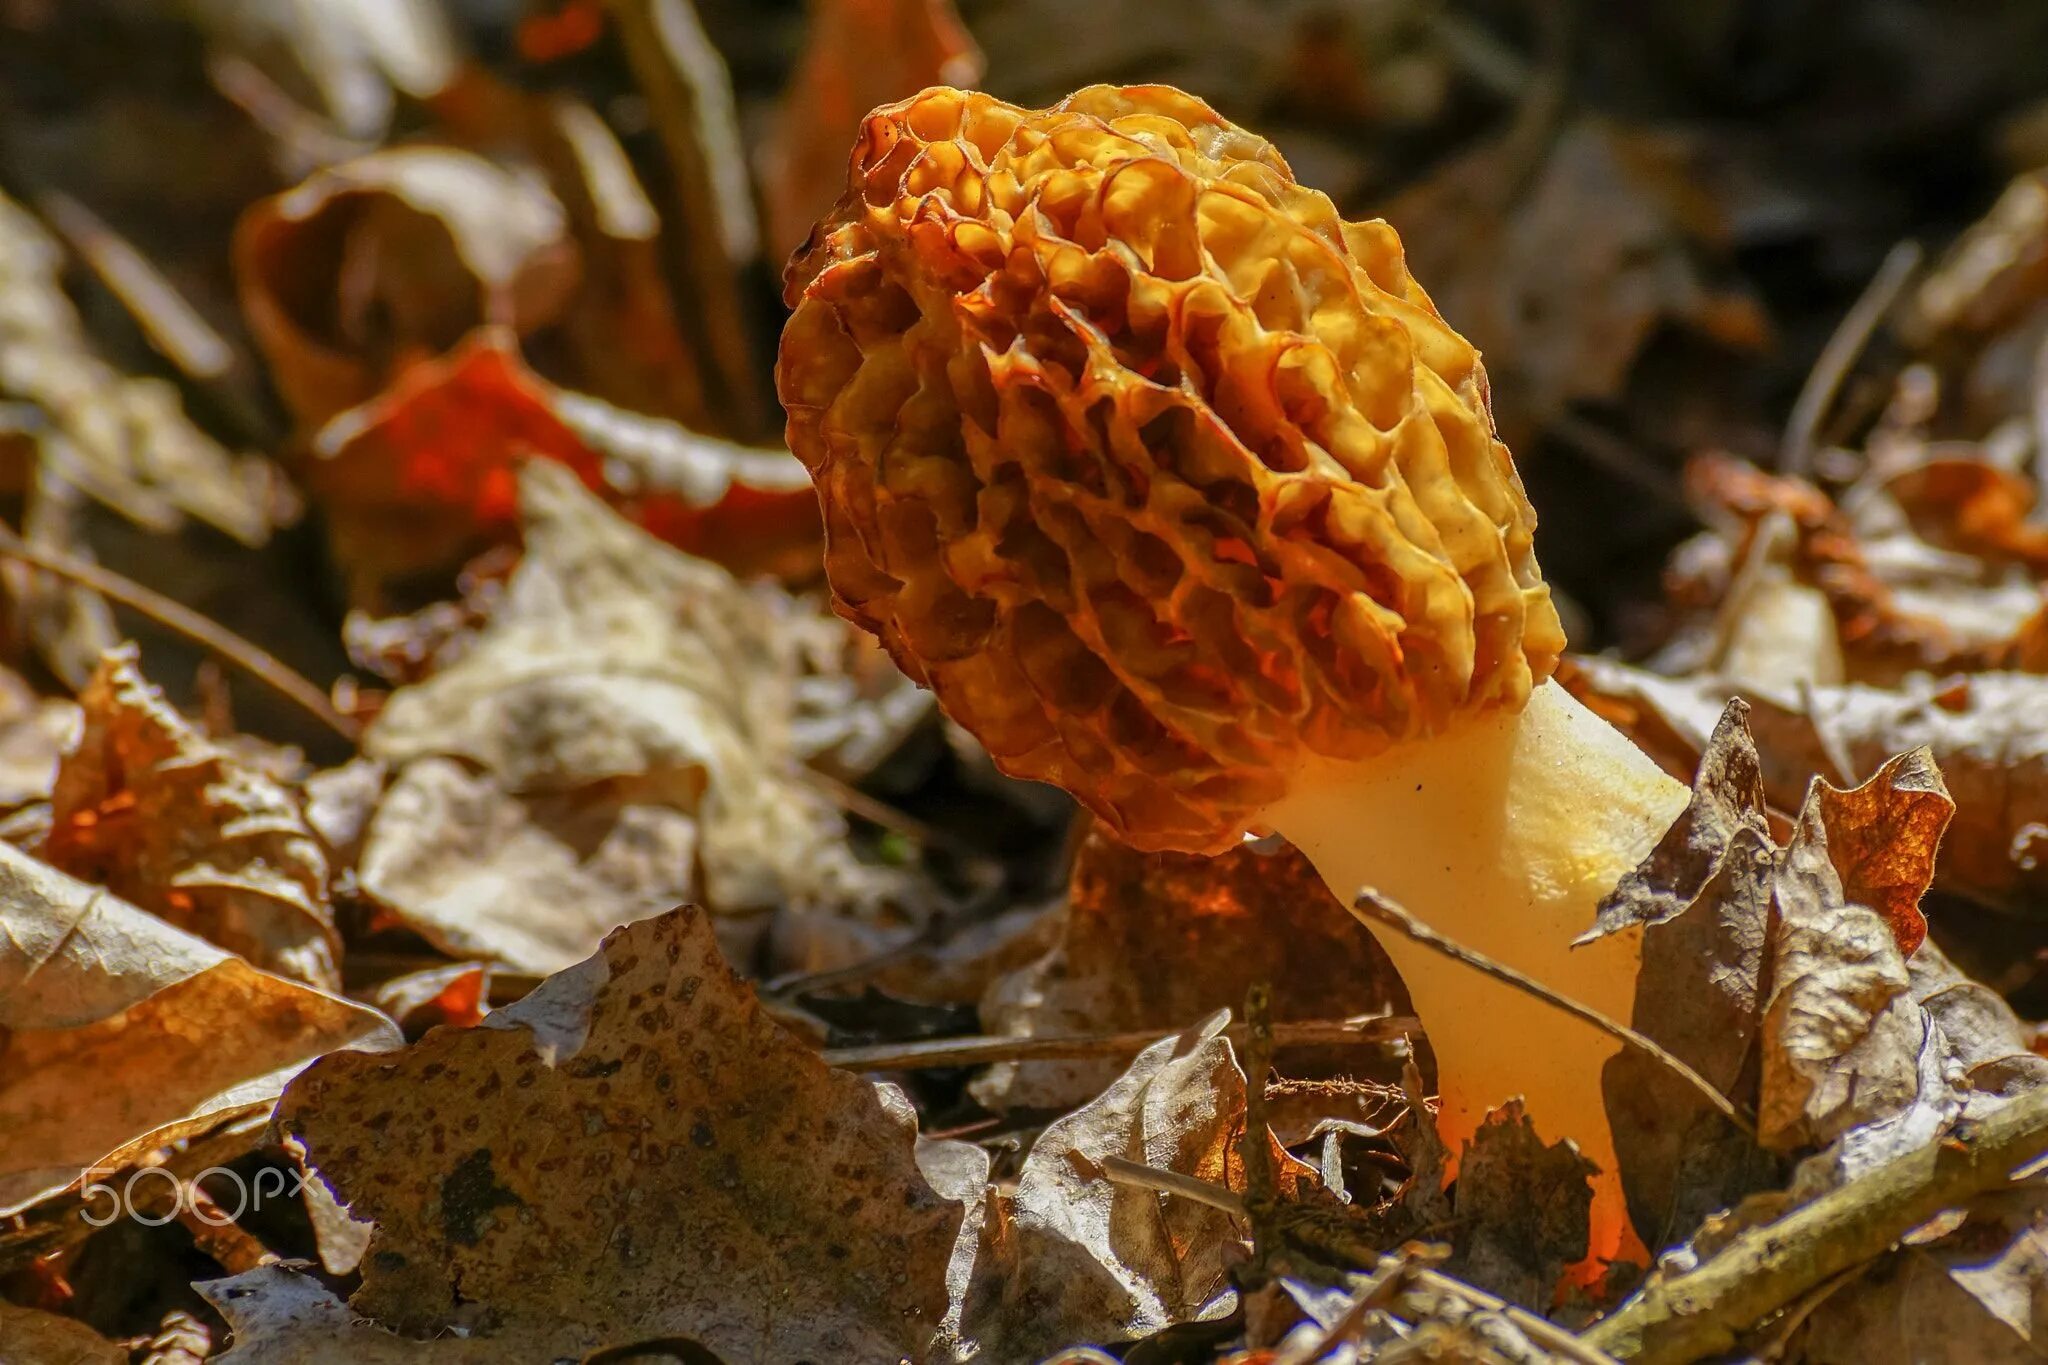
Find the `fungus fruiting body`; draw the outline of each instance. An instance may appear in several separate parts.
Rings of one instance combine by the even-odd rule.
[[[1479,354],[1435,313],[1386,223],[1342,221],[1325,195],[1298,185],[1274,148],[1179,90],[1090,87],[1043,111],[940,87],[871,114],[855,147],[848,191],[792,262],[778,379],[791,447],[813,473],[827,525],[826,568],[841,612],[872,631],[1010,773],[1063,785],[1135,846],[1215,852],[1253,829],[1277,829],[1309,856],[1341,899],[1374,884],[1443,931],[1613,1016],[1627,1019],[1637,971],[1633,931],[1573,950],[1600,900],[1684,805],[1686,791],[1548,679],[1565,641],[1533,554],[1534,514],[1492,422]],[[1453,1151],[1490,1107],[1519,1092],[1545,1136],[1572,1136],[1597,1166],[1593,1253],[1613,1254],[1628,1234],[1599,1082],[1613,1043],[1581,1023],[1407,943],[1388,943],[1438,1055],[1444,1126]]]

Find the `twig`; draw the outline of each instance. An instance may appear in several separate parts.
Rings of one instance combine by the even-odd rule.
[[[1780,453],[1780,468],[1786,473],[1803,477],[1810,471],[1814,442],[1843,382],[1921,261],[1923,252],[1917,243],[1907,239],[1892,247],[1858,299],[1844,315],[1823,348],[1790,411]]]
[[[1895,1159],[1828,1192],[1774,1222],[1745,1230],[1720,1252],[1691,1271],[1651,1284],[1585,1334],[1585,1339],[1620,1360],[1653,1365],[1678,1365],[1735,1349],[1740,1335],[1848,1268],[1880,1256],[1909,1231],[1975,1195],[2005,1184],[2015,1169],[2048,1151],[2048,1088],[2020,1095],[1980,1122],[1965,1123],[1944,1138]]]
[[[1143,1030],[1108,1033],[1034,1037],[982,1036],[827,1049],[821,1055],[829,1065],[853,1071],[910,1070],[975,1066],[1008,1061],[1059,1060],[1132,1056],[1164,1038],[1177,1036],[1186,1030]],[[1278,1047],[1333,1046],[1393,1041],[1421,1027],[1412,1016],[1368,1017],[1350,1019],[1278,1023],[1272,1026],[1273,1043]],[[1244,1025],[1234,1023],[1223,1031],[1235,1045],[1243,1045],[1247,1036]]]
[[[1270,982],[1256,981],[1247,992],[1244,1014],[1246,1037],[1241,1053],[1246,1084],[1244,1124],[1238,1143],[1245,1184],[1245,1202],[1250,1214],[1252,1260],[1239,1271],[1244,1287],[1256,1287],[1268,1277],[1267,1265],[1280,1243],[1273,1217],[1278,1202],[1277,1177],[1272,1157],[1272,1136],[1267,1118],[1266,1085],[1275,1050]]]
[[[169,629],[212,650],[296,704],[353,744],[359,739],[360,728],[337,710],[324,692],[273,655],[187,607],[112,570],[23,542],[12,530],[0,526],[0,558],[11,559],[80,584],[137,611]]]
[[[1391,928],[1419,943],[1536,998],[1596,1028],[1651,1057],[1698,1090],[1713,1107],[1748,1136],[1755,1138],[1755,1125],[1711,1082],[1651,1039],[1593,1009],[1556,992],[1520,972],[1440,934],[1370,886],[1361,889],[1352,905],[1354,916],[1367,923]]]
[[[1337,1346],[1355,1341],[1371,1313],[1387,1306],[1414,1268],[1414,1259],[1408,1250],[1400,1249],[1383,1256],[1362,1283],[1357,1283],[1343,1312],[1315,1337],[1291,1349],[1283,1348],[1275,1353],[1272,1365],[1310,1365],[1321,1360]]]
[[[1247,1209],[1242,1198],[1229,1189],[1195,1177],[1111,1155],[1101,1158],[1101,1165],[1107,1179],[1114,1183],[1177,1196],[1213,1208],[1240,1219],[1247,1218]]]

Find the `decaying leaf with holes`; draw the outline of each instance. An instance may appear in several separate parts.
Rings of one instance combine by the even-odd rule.
[[[287,1080],[313,1058],[340,1048],[384,1048],[402,1041],[390,1022],[372,1010],[264,972],[110,894],[0,844],[0,1216],[75,1186],[87,1170],[109,1175],[173,1142],[266,1114]]]
[[[994,982],[980,1004],[984,1027],[995,1033],[1030,1035],[1172,1028],[1242,1002],[1254,982],[1271,983],[1275,1020],[1340,1018],[1382,1010],[1406,1013],[1407,998],[1378,943],[1344,911],[1304,857],[1289,847],[1266,853],[1243,848],[1215,857],[1134,851],[1097,827],[1078,849],[1057,943],[1039,960]],[[1122,1064],[1111,1060],[1001,1063],[975,1084],[976,1098],[993,1108],[1062,1108],[1081,1102],[1114,1080]],[[1340,1049],[1282,1049],[1275,1063],[1288,1078],[1314,1078],[1366,1074],[1372,1059],[1354,1046]],[[1397,1068],[1384,1071],[1381,1080],[1396,1080]]]
[[[670,549],[604,507],[563,465],[537,460],[519,478],[525,552],[484,627],[454,663],[394,695],[364,738],[365,752],[389,766],[392,781],[366,831],[359,872],[363,889],[449,953],[543,973],[579,960],[610,927],[698,895],[719,915],[757,919],[775,907],[842,909],[890,922],[915,889],[908,877],[857,862],[838,814],[795,776],[790,727],[794,713],[792,641],[778,619],[789,601],[773,590],[749,591],[720,568]]]
[[[141,675],[133,646],[108,654],[81,697],[84,735],[59,766],[52,802],[52,825],[40,851],[54,867],[107,890],[263,969],[324,989],[338,989],[341,945],[334,927],[325,854],[305,820],[298,798],[272,778],[246,765],[200,734]]]
[[[272,466],[260,457],[232,455],[187,418],[175,388],[164,380],[125,377],[92,352],[76,311],[58,283],[62,253],[50,235],[21,207],[0,194],[0,453],[9,457],[0,469],[0,495],[29,496],[38,477],[66,482],[151,531],[173,531],[190,516],[250,545],[261,544],[290,502]],[[37,419],[24,425],[5,411],[8,402],[26,405]]]
[[[519,1355],[569,1355],[656,1338],[686,1337],[724,1358],[848,1360],[918,1358],[945,1316],[946,1272],[964,1210],[926,1175],[912,1109],[898,1090],[827,1069],[808,1045],[782,1030],[720,958],[708,916],[691,907],[615,930],[597,953],[468,1031],[438,1031],[392,1058],[346,1053],[321,1059],[291,1086],[278,1119],[352,1212],[377,1224],[353,1308],[378,1322],[410,1332],[494,1336]]]

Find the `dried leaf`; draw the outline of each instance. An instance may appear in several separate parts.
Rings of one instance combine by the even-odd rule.
[[[128,1365],[131,1356],[126,1348],[109,1341],[81,1321],[30,1308],[19,1307],[0,1299],[0,1344],[6,1348],[9,1359],[35,1365]]]
[[[464,1327],[536,1357],[680,1335],[740,1359],[889,1359],[920,1353],[943,1316],[946,1268],[963,1210],[929,1184],[913,1152],[914,1117],[899,1092],[832,1071],[764,1014],[752,993],[720,960],[707,916],[689,908],[614,931],[595,957],[554,977],[474,1030],[438,1032],[389,1059],[344,1053],[321,1059],[288,1090],[278,1120],[355,1214],[377,1224],[354,1309],[386,1325],[418,1333]]]
[[[405,1338],[362,1320],[349,1305],[319,1280],[278,1265],[264,1265],[229,1278],[202,1282],[194,1286],[227,1320],[233,1335],[232,1348],[218,1358],[220,1365],[323,1365],[343,1359],[357,1365],[497,1365],[505,1359],[504,1343],[447,1336],[424,1341]]]
[[[804,50],[783,95],[771,135],[760,152],[770,251],[778,260],[790,256],[836,199],[860,120],[874,107],[904,99],[931,85],[975,86],[985,64],[950,0],[811,0]]]
[[[406,765],[384,794],[368,831],[358,879],[366,894],[398,911],[408,925],[449,955],[479,957],[521,971],[545,974],[575,963],[611,928],[691,898],[699,830],[694,814],[700,782],[695,776],[608,783],[559,794],[514,795],[494,776],[445,758],[429,757]]]
[[[973,1258],[956,1257],[949,1278],[954,1356],[1001,1360],[1035,1360],[1071,1342],[1126,1340],[1176,1323],[1227,1315],[1235,1303],[1226,1251],[1245,1231],[1232,1216],[1195,1201],[1107,1179],[1102,1162],[1112,1156],[1243,1192],[1245,1185],[1237,1144],[1244,1124],[1244,1077],[1221,1030],[1229,1018],[1225,1010],[1187,1034],[1152,1044],[1102,1095],[1045,1128],[1028,1154],[1013,1194],[991,1191]],[[1282,1192],[1290,1195],[1313,1173],[1275,1148]]]
[[[1506,139],[1443,165],[1431,178],[1385,205],[1384,214],[1409,244],[1409,263],[1416,277],[1436,282],[1434,300],[1485,353],[1509,446],[1520,449],[1534,427],[1577,402],[1619,398],[1633,362],[1656,328],[1672,321],[1754,344],[1764,332],[1760,311],[1746,299],[1719,297],[1705,282],[1694,206],[1674,199],[1679,186],[1701,193],[1684,167],[1695,153],[1676,138],[1584,118],[1561,130],[1532,170],[1525,142]],[[1503,188],[1527,184],[1518,200]],[[1747,316],[1739,327],[1729,320],[1737,311]]]
[[[1906,1248],[1829,1297],[1814,1311],[1796,1341],[1794,1357],[1807,1365],[1970,1365],[1980,1362],[2048,1359],[2048,1235],[2039,1194],[1980,1201],[1969,1222],[1937,1244]]]
[[[0,669],[0,809],[10,809],[49,798],[54,789],[60,757],[78,743],[83,722],[79,706],[68,700],[39,698],[18,674]]]
[[[667,548],[612,514],[559,465],[535,461],[521,480],[526,554],[485,628],[456,662],[421,683],[395,692],[364,739],[365,752],[390,766],[401,808],[380,807],[361,857],[365,887],[458,953],[550,971],[585,950],[606,914],[639,915],[691,885],[683,820],[695,821],[697,882],[714,911],[735,915],[779,906],[878,907],[909,889],[905,879],[855,862],[839,815],[793,776],[790,733],[794,668],[774,597],[745,590],[720,569]],[[587,907],[546,899],[547,888],[606,891],[606,900]],[[464,848],[505,854],[484,862],[434,842],[460,835]],[[437,835],[416,824],[431,813]]]
[[[376,400],[336,416],[315,438],[308,482],[323,506],[338,553],[359,585],[358,598],[375,601],[382,583],[451,568],[493,541],[508,540],[516,522],[519,466],[532,457],[557,461],[628,515],[672,543],[753,569],[786,567],[793,554],[815,558],[817,512],[807,475],[791,455],[696,436],[670,423],[629,414],[587,397],[554,389],[525,368],[505,330],[486,327],[444,356],[407,365]]]
[[[438,146],[385,150],[318,173],[299,186],[247,209],[235,233],[234,262],[243,310],[280,392],[306,431],[374,397],[404,361],[443,353],[480,326],[496,323],[522,335],[563,316],[579,277],[577,251],[567,239],[564,210],[543,184],[472,154]]]
[[[109,1174],[140,1155],[240,1117],[265,1112],[287,1080],[312,1058],[337,1049],[395,1047],[398,1033],[382,1015],[268,974],[105,893],[0,844],[0,1215],[13,1213],[66,1188],[91,1170]]]
[[[0,337],[0,399],[25,402],[43,416],[20,446],[35,453],[35,463],[25,470],[12,460],[0,474],[0,485],[14,492],[28,491],[40,467],[148,529],[168,532],[195,517],[252,546],[267,539],[283,494],[273,466],[256,456],[233,456],[187,418],[174,387],[161,380],[124,377],[91,351],[77,313],[57,282],[62,256],[54,240],[24,210],[0,194]],[[0,452],[16,443],[0,442]]]
[[[1507,1300],[1541,1311],[1550,1305],[1563,1270],[1587,1256],[1591,1178],[1598,1170],[1566,1139],[1546,1146],[1536,1134],[1519,1098],[1488,1115],[1465,1149],[1459,1165],[1455,1204],[1460,1236],[1448,1271]]]
[[[419,100],[435,93],[453,77],[457,60],[455,37],[441,8],[427,0],[324,0],[320,5],[277,5],[258,0],[182,0],[182,5],[222,49],[283,65],[280,75],[317,93],[323,111],[347,136],[369,138],[381,135],[389,124],[399,94]]]
[[[1255,981],[1272,984],[1274,1019],[1331,1019],[1407,1005],[1394,970],[1372,937],[1339,905],[1307,860],[1290,847],[1269,855],[1244,848],[1216,857],[1139,853],[1095,827],[1078,850],[1059,941],[1042,959],[996,982],[982,1000],[983,1025],[991,1032],[1025,1035],[1174,1028],[1240,1002]],[[1121,1069],[1113,1060],[1001,1063],[973,1086],[977,1099],[991,1108],[1067,1108],[1100,1091]],[[1352,1075],[1362,1064],[1357,1049],[1285,1051],[1278,1062],[1289,1077]]]
[[[1938,847],[1956,809],[1930,750],[1923,746],[1889,760],[1866,783],[1846,792],[1821,783],[1813,795],[1825,833],[1825,846],[1847,900],[1871,908],[1886,922],[1902,955],[1910,958],[1926,938],[1926,923],[1918,905],[1932,883]]]
[[[1878,771],[1891,755],[1926,747],[1956,810],[1943,838],[1935,885],[1945,891],[2029,915],[2048,892],[2048,860],[2042,856],[2048,821],[2048,680],[2031,674],[1979,673],[1960,679],[1907,678],[1897,689],[1857,685],[1808,689],[1800,699],[1750,698],[1764,787],[1773,806],[1796,809],[1809,780],[1817,774],[1841,781]],[[1734,689],[1719,678],[1669,679],[1605,659],[1577,660],[1577,675],[1596,704],[1604,697],[1623,725],[1659,751],[1669,767],[1686,770]]]
[[[1753,1106],[1756,1088],[1755,1040],[1759,1029],[1777,851],[1766,816],[1757,753],[1747,731],[1747,707],[1738,700],[1726,708],[1701,759],[1691,804],[1638,869],[1626,876],[1600,910],[1602,933],[1630,923],[1644,924],[1641,971],[1632,1023],[1740,1104]],[[1754,1144],[1669,1070],[1633,1049],[1623,1049],[1609,1064],[1602,1080],[1629,1198],[1639,1229],[1658,1247],[1696,1226],[1701,1218],[1774,1179],[1777,1163],[1757,1155]]]
[[[131,645],[106,656],[81,698],[84,736],[60,766],[53,798],[52,828],[40,852],[50,863],[272,972],[324,989],[338,990],[340,945],[328,899],[327,862],[293,795],[273,779],[245,765],[199,734],[142,676]]]

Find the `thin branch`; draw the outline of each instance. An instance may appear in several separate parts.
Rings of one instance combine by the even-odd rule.
[[[1239,1219],[1248,1217],[1244,1201],[1234,1192],[1222,1186],[1191,1176],[1111,1155],[1100,1159],[1104,1174],[1113,1183],[1173,1195],[1219,1210]]]
[[[999,1062],[1131,1057],[1162,1039],[1178,1036],[1186,1030],[1144,1030],[1107,1033],[1033,1037],[981,1036],[826,1049],[821,1054],[829,1065],[853,1071],[912,1070],[988,1065]],[[1421,1025],[1411,1016],[1368,1016],[1349,1019],[1276,1023],[1271,1030],[1275,1047],[1335,1046],[1389,1042],[1416,1031]],[[1223,1034],[1242,1048],[1249,1034],[1242,1024],[1231,1024]]]
[[[1354,916],[1368,924],[1391,928],[1427,947],[1561,1010],[1651,1057],[1698,1090],[1714,1108],[1751,1138],[1755,1137],[1755,1125],[1710,1081],[1651,1039],[1593,1009],[1556,992],[1520,972],[1444,936],[1371,887],[1362,888],[1352,906]]]
[[[360,726],[339,712],[322,690],[273,655],[187,607],[110,569],[23,542],[12,530],[0,526],[0,558],[11,559],[87,587],[154,620],[161,625],[215,652],[297,705],[353,744],[360,738]]]
[[[1917,243],[1907,239],[1893,246],[1858,299],[1844,315],[1823,348],[1790,411],[1780,453],[1780,467],[1786,473],[1804,477],[1810,470],[1814,445],[1821,426],[1847,376],[1867,346],[1870,339],[1918,267],[1924,254]]]
[[[1843,1271],[1883,1254],[1908,1232],[1974,1196],[2006,1184],[2015,1170],[2048,1152],[2048,1088],[2020,1095],[1979,1122],[1966,1122],[1941,1139],[1896,1158],[1828,1192],[1779,1219],[1741,1232],[1721,1251],[1692,1270],[1653,1283],[1585,1334],[1585,1339],[1620,1360],[1653,1365],[1677,1365],[1734,1350],[1741,1335]]]

